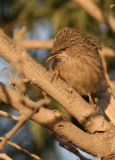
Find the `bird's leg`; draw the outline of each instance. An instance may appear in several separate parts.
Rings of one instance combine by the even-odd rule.
[[[52,78],[51,83],[54,79],[55,78],[57,80],[59,76],[59,72],[57,70],[53,70],[52,66],[49,70],[52,72]]]
[[[97,110],[96,103],[95,105],[92,97],[90,93],[88,93],[89,101],[90,104],[94,107],[95,111]]]
[[[88,93],[89,100],[89,104],[90,102],[93,106],[93,103],[94,105],[93,100],[90,93]]]

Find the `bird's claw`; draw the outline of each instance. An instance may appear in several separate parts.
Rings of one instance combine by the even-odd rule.
[[[50,70],[52,72],[52,76],[51,83],[54,79],[54,77],[56,81],[57,80],[59,76],[59,72],[57,70],[53,70],[51,67]]]

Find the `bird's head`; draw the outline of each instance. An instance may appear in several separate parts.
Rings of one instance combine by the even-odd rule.
[[[63,56],[66,52],[66,50],[74,45],[75,45],[76,41],[75,42],[75,37],[79,35],[78,34],[77,30],[72,28],[67,27],[63,27],[65,28],[60,29],[56,35],[55,37],[53,46],[51,52],[45,57],[47,58],[46,62],[47,62],[51,59],[55,57]]]

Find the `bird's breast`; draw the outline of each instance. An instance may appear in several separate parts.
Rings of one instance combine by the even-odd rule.
[[[58,71],[61,79],[62,79],[67,82],[70,86],[82,95],[86,95],[90,93],[93,93],[97,91],[97,89],[99,89],[101,85],[102,79],[104,79],[103,75],[104,76],[102,68],[101,63],[99,60],[95,62],[95,59],[88,61],[87,59],[83,58],[79,57],[81,58],[76,57],[78,58],[67,58],[63,60],[64,59],[54,59],[52,66],[53,69]]]

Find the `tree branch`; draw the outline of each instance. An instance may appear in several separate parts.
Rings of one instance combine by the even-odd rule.
[[[108,47],[103,47],[103,48],[102,52],[101,52],[103,56],[115,57],[115,50],[112,49]]]
[[[12,159],[4,153],[0,153],[0,157],[3,159],[8,160],[14,160]]]
[[[110,5],[110,9],[111,8],[115,7],[115,4],[111,4],[113,5]]]
[[[30,49],[38,49],[42,48],[47,49],[51,49],[53,45],[53,39],[48,39],[50,40],[21,40],[17,41],[17,43],[25,48]],[[102,54],[105,56],[115,57],[115,51],[112,49],[108,47],[103,47],[103,49],[101,53]]]
[[[95,3],[91,1],[93,0],[87,0],[86,4],[84,0],[73,0],[77,3],[85,10],[93,17],[98,21],[101,23],[102,23],[106,25],[114,32],[115,32],[115,19],[107,13],[101,9],[95,4],[93,4]]]
[[[12,142],[8,141],[6,142],[19,150],[23,151],[24,152],[32,157],[37,159],[38,160],[43,160],[41,158],[34,154],[30,152],[16,144]],[[1,137],[0,136],[0,140],[3,140],[5,138]],[[3,158],[2,156],[4,155],[1,154],[0,153],[0,157]],[[4,157],[5,157],[6,156],[4,156]],[[8,159],[7,158],[7,160],[8,160]],[[10,160],[10,159],[9,158],[9,160]]]
[[[77,148],[68,142],[59,137],[60,136],[54,135],[54,138],[58,141],[60,146],[64,148],[78,156],[80,159],[81,160],[92,160],[90,159],[85,157],[79,152]],[[76,158],[76,160],[77,160],[77,159]]]
[[[115,138],[115,131],[111,126],[111,129],[106,132],[102,133],[97,133],[93,135],[86,133],[80,130],[80,129],[70,122],[65,118],[63,116],[59,111],[55,110],[50,110],[46,108],[42,107],[41,107],[38,113],[35,113],[35,114],[31,116],[31,119],[36,122],[47,128],[61,137],[70,143],[71,143],[81,149],[98,157],[105,157],[109,155],[111,153],[115,154],[115,144],[114,146]],[[29,113],[31,109],[26,107],[21,103],[18,102],[20,101],[17,101],[19,94],[16,93],[18,92],[14,90],[9,87],[6,86],[2,83],[0,83],[0,94],[0,99],[6,103],[10,105],[14,108],[19,111],[20,114],[24,113],[28,115],[28,111]],[[35,102],[33,102],[29,99],[27,97],[23,97],[24,99],[34,105]],[[15,99],[14,97],[15,94]],[[110,147],[113,146],[112,148]]]
[[[30,49],[34,49],[32,48],[36,49],[41,48],[47,49],[51,49],[51,48],[53,45],[53,39],[45,40],[31,40],[27,39],[29,40],[20,40],[16,41],[20,44],[18,45],[21,45],[25,48]]]
[[[12,119],[17,121],[17,120],[21,119],[19,117],[11,114],[4,111],[0,110],[0,115],[2,115]]]

